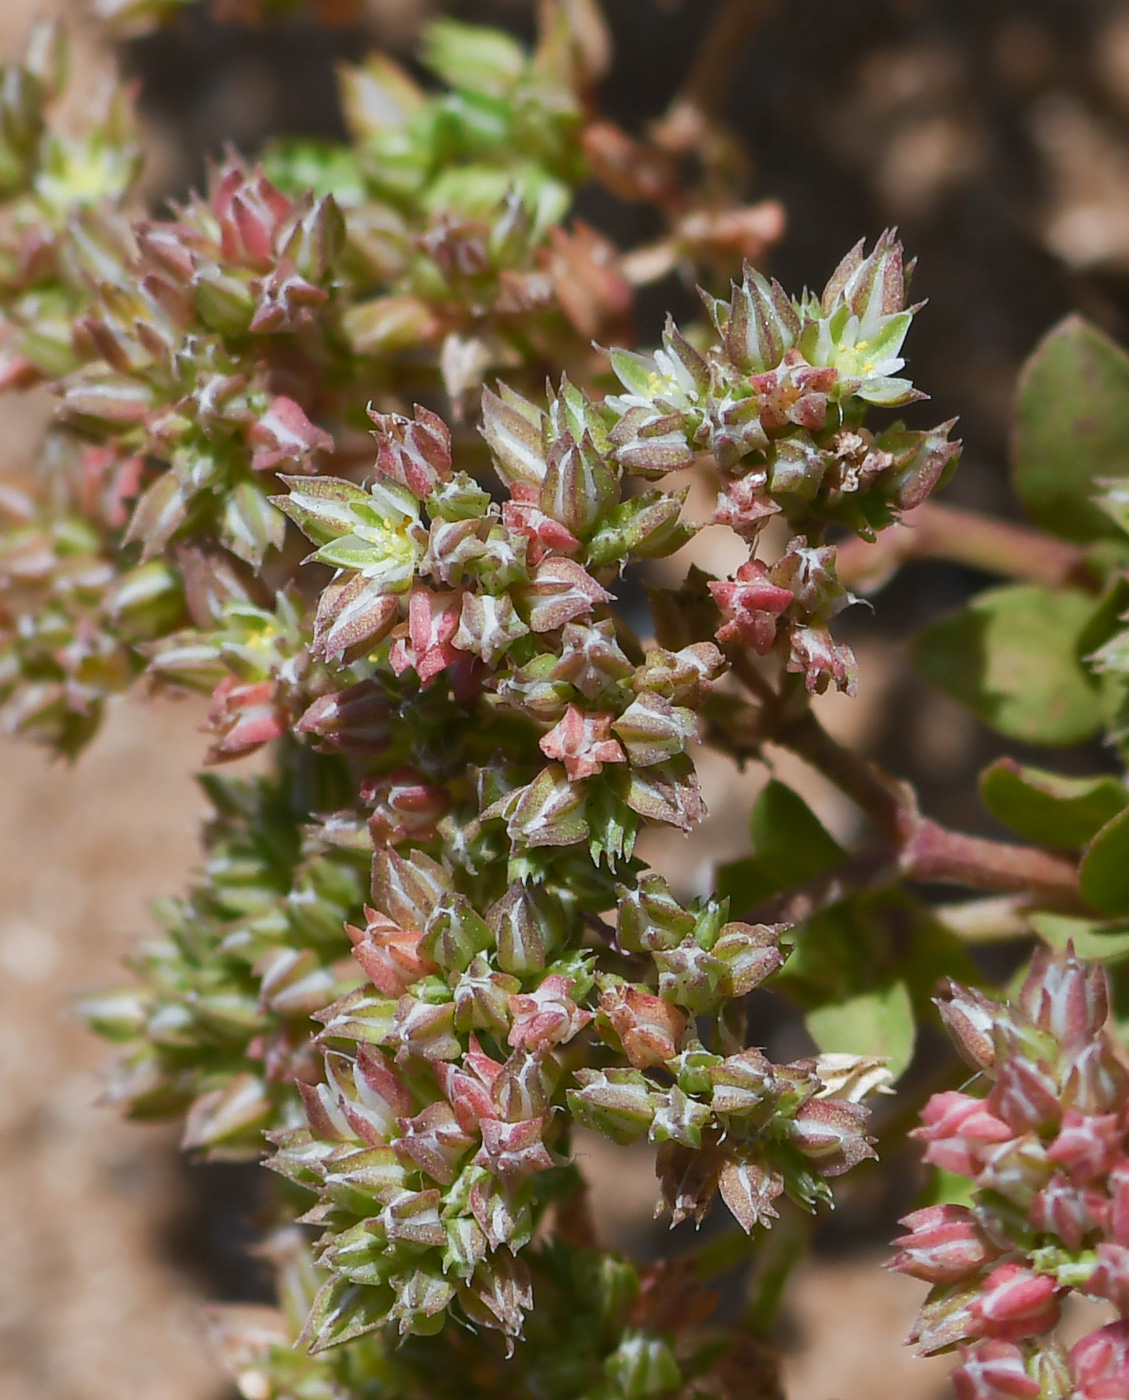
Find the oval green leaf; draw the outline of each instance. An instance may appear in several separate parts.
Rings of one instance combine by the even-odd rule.
[[[984,770],[980,777],[980,793],[985,807],[998,820],[1022,837],[1037,844],[1066,849],[1079,849],[1091,841],[1098,831],[1129,805],[1129,789],[1112,775],[1089,778],[1071,778],[1036,768],[1024,767],[1009,758],[1001,758]]]
[[[1086,903],[1100,912],[1114,916],[1129,914],[1129,810],[1113,819],[1102,828],[1092,840],[1082,860],[1079,871],[1080,892]]]
[[[860,994],[840,1003],[825,1005],[809,1012],[804,1020],[809,1031],[821,1051],[881,1057],[888,1060],[891,1072],[896,1077],[904,1072],[913,1057],[916,1033],[916,1026],[910,993],[904,981],[896,980],[879,989]]]
[[[1093,503],[1095,478],[1129,476],[1129,355],[1099,329],[1073,314],[1053,328],[1038,345],[1022,371],[1012,451],[1014,489],[1035,522],[1057,536],[1083,542],[1120,533],[1110,518]]]
[[[1093,736],[1101,726],[1103,711],[1100,689],[1083,668],[1078,657],[1078,639],[1093,612],[1093,598],[1077,589],[1052,590],[1035,586],[1008,586],[983,592],[963,611],[933,624],[918,635],[913,645],[914,661],[923,676],[1002,734],[1031,744],[1072,745]]]

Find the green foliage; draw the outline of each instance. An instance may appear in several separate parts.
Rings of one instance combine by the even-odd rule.
[[[904,980],[895,980],[878,989],[812,1009],[805,1018],[805,1024],[821,1051],[871,1055],[885,1060],[895,1080],[905,1071],[913,1057],[916,1035],[915,1011],[909,990]]]
[[[1109,519],[1093,501],[1101,484],[1108,478],[1129,476],[1129,355],[1097,327],[1073,315],[1051,330],[1032,354],[1021,377],[1013,447],[1013,479],[1017,495],[1037,525],[1064,539],[1088,541],[1115,534]]]
[[[978,595],[965,610],[934,623],[917,637],[913,649],[914,661],[927,680],[966,706],[983,721],[1005,735],[1031,744],[1062,745],[1082,742],[1100,731],[1103,715],[1100,690],[1081,662],[1078,642],[1093,609],[1092,599],[1078,590],[1063,589],[1055,591],[1027,584],[994,588]]]
[[[1072,778],[1046,771],[1022,766],[1007,758],[996,761],[980,775],[980,795],[991,814],[1026,840],[1045,846],[1078,849],[1089,844],[1101,829],[1129,805],[1129,791],[1122,782],[1111,776],[1091,778]]]

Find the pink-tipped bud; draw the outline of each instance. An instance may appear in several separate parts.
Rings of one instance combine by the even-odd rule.
[[[902,1249],[885,1267],[934,1284],[953,1284],[978,1271],[998,1256],[999,1252],[987,1240],[971,1210],[960,1205],[942,1204],[916,1211],[901,1220],[910,1232],[894,1240]]]
[[[963,1060],[973,1069],[990,1074],[995,1065],[994,1025],[1002,1009],[978,991],[950,981],[945,984],[946,998],[935,998],[935,1004],[948,1032]]]
[[[922,1113],[922,1125],[910,1135],[927,1144],[925,1160],[943,1170],[970,1177],[976,1176],[981,1168],[986,1150],[990,1145],[1008,1141],[1014,1136],[1012,1129],[987,1109],[983,1100],[955,1091],[949,1091],[931,1096]]]
[[[592,1018],[592,1013],[581,1009],[570,996],[573,980],[564,976],[549,975],[529,994],[510,996],[509,1007],[514,1019],[508,1038],[509,1044],[515,1048],[527,1047],[532,1049],[569,1042]]]
[[[1048,1331],[1056,1325],[1059,1314],[1059,1286],[1053,1278],[1037,1274],[1017,1262],[998,1265],[985,1279],[979,1296],[971,1305],[972,1314],[979,1324],[983,1334],[995,1339],[1012,1342]]]
[[[1091,1039],[1105,1024],[1109,1008],[1108,981],[1104,968],[1099,964],[1085,964],[1074,956],[1073,944],[1069,944],[1065,956],[1056,957],[1044,950],[1037,951],[1018,998],[1019,1006],[1034,1023],[1064,1045],[1080,1045]]]
[[[207,724],[208,730],[216,737],[208,755],[208,763],[216,763],[245,756],[266,743],[287,733],[288,722],[285,712],[278,702],[276,681],[270,680],[241,685],[230,675],[220,682],[213,693]]]
[[[1041,1386],[1028,1374],[1023,1356],[1018,1347],[1011,1343],[997,1340],[983,1343],[972,1351],[962,1351],[962,1364],[951,1374],[957,1400],[1035,1400],[1041,1393]]]
[[[542,1116],[527,1120],[504,1123],[495,1119],[483,1120],[481,1124],[482,1146],[474,1159],[475,1164],[492,1172],[510,1193],[536,1172],[552,1168],[556,1163],[542,1140],[546,1122]]]
[[[1119,1114],[1123,1112],[1129,1095],[1129,1078],[1123,1065],[1106,1039],[1102,1037],[1091,1041],[1075,1054],[1062,1091],[1062,1100],[1065,1107],[1087,1115]]]
[[[998,1065],[998,1078],[986,1101],[988,1109],[1018,1133],[1042,1129],[1056,1122],[1061,1114],[1058,1083],[1049,1064],[1012,1054]]]
[[[1129,1313],[1129,1247],[1114,1243],[1102,1242],[1097,1245],[1097,1264],[1085,1286],[1087,1293],[1109,1300],[1123,1316]]]
[[[777,586],[770,579],[766,567],[759,561],[750,561],[739,568],[733,580],[711,581],[708,586],[725,619],[716,635],[721,642],[744,643],[763,655],[771,648],[776,635],[777,620],[788,608],[793,600],[791,591]]]
[[[362,753],[380,753],[388,746],[390,709],[382,687],[374,681],[368,679],[341,691],[321,696],[307,709],[295,727],[297,733],[317,735],[323,749]]]
[[[1058,1236],[1069,1251],[1074,1252],[1080,1249],[1086,1236],[1102,1226],[1107,1216],[1108,1204],[1103,1193],[1097,1189],[1075,1186],[1064,1174],[1056,1172],[1032,1200],[1028,1215],[1029,1223],[1039,1232]]]
[[[605,763],[622,763],[627,760],[623,750],[611,731],[614,714],[610,711],[587,712],[574,704],[570,704],[561,720],[540,739],[539,747],[546,756],[561,761],[570,780],[580,780],[600,772]]]
[[[1129,1393],[1129,1319],[1121,1319],[1098,1329],[1081,1339],[1070,1351],[1070,1363],[1073,1370],[1076,1389],[1074,1400],[1123,1400]]]
[[[364,800],[373,804],[374,809],[368,823],[375,845],[398,844],[407,841],[423,843],[435,839],[436,824],[446,812],[450,801],[445,789],[426,783],[419,771],[410,766],[401,766],[387,776],[365,785],[362,794]]]
[[[610,987],[600,998],[600,1011],[606,1017],[633,1066],[640,1069],[661,1065],[676,1055],[686,1024],[686,1014],[662,998],[642,992],[633,985]]]
[[[428,409],[415,405],[414,420],[397,414],[383,414],[370,411],[370,416],[376,426],[379,448],[376,466],[381,475],[405,487],[421,500],[430,496],[438,483],[449,480],[451,476],[451,445],[450,432],[443,420]]]
[[[1069,1110],[1057,1136],[1047,1151],[1048,1158],[1062,1167],[1074,1183],[1081,1184],[1107,1175],[1119,1158],[1123,1137],[1119,1114],[1085,1115]]]

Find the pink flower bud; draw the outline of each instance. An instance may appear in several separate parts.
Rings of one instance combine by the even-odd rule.
[[[754,560],[741,566],[733,580],[709,581],[709,589],[722,612],[724,621],[716,635],[721,643],[744,643],[763,655],[770,650],[776,635],[777,620],[793,602],[791,591],[773,584],[764,563]]]
[[[945,984],[946,999],[936,998],[935,1003],[948,1032],[962,1058],[971,1068],[989,1074],[995,1065],[996,1055],[993,1036],[994,1027],[1002,1008],[977,991],[950,981]]]
[[[1129,1078],[1123,1065],[1103,1036],[1091,1041],[1075,1054],[1062,1091],[1062,1099],[1064,1106],[1081,1114],[1098,1115],[1123,1112],[1129,1095]]]
[[[1075,1400],[1123,1400],[1129,1393],[1129,1319],[1122,1319],[1095,1330],[1076,1343],[1070,1352],[1070,1361],[1077,1389]]]
[[[421,500],[430,496],[438,483],[451,478],[451,445],[450,430],[440,417],[417,404],[414,410],[414,420],[397,414],[383,414],[371,411],[369,415],[376,426],[379,448],[376,466],[381,475],[405,487]]]
[[[376,845],[397,844],[410,840],[421,844],[436,838],[436,824],[448,809],[450,799],[447,790],[425,782],[421,774],[411,766],[401,766],[385,777],[366,783],[361,791],[363,800],[374,805],[374,811],[369,820],[369,829]]]
[[[802,674],[805,678],[805,686],[809,694],[822,694],[831,683],[849,696],[854,696],[857,688],[857,663],[849,646],[835,641],[825,625],[795,625],[789,629],[789,656],[785,668],[791,673]]]
[[[310,470],[309,461],[315,451],[334,452],[335,444],[332,436],[314,425],[297,402],[283,395],[274,399],[266,413],[256,420],[251,429],[250,438],[254,451],[251,462],[252,469],[258,471],[276,470],[284,464],[297,464]]]
[[[1109,1174],[1120,1154],[1124,1135],[1120,1125],[1120,1115],[1114,1113],[1088,1116],[1068,1110],[1058,1135],[1047,1151],[1047,1156],[1064,1169],[1074,1183],[1083,1183]]]
[[[975,1183],[982,1189],[994,1190],[1024,1210],[1028,1210],[1035,1195],[1046,1185],[1052,1174],[1052,1168],[1042,1142],[1035,1134],[1030,1133],[1003,1143],[987,1147],[983,1154],[983,1164]]]
[[[512,1192],[534,1173],[552,1168],[556,1163],[541,1139],[547,1122],[542,1116],[524,1121],[505,1123],[493,1119],[481,1121],[482,1146],[474,1159],[476,1165],[484,1167],[498,1177],[506,1189]]]
[[[610,731],[614,715],[610,710],[590,713],[571,703],[561,720],[540,740],[539,747],[547,757],[558,759],[563,763],[570,780],[578,780],[601,772],[604,763],[621,763],[627,761],[624,751]]]
[[[986,1148],[991,1144],[1005,1142],[1015,1136],[1009,1126],[990,1112],[983,1101],[954,1090],[931,1096],[922,1113],[922,1126],[912,1131],[911,1136],[928,1144],[924,1160],[945,1170],[974,1178],[980,1170]]]
[[[206,727],[217,737],[208,754],[208,763],[216,763],[245,756],[263,744],[280,737],[288,731],[287,718],[276,697],[277,686],[274,679],[243,685],[230,676],[220,682],[213,694]]]
[[[1019,1133],[1041,1129],[1057,1121],[1061,1112],[1056,1078],[1049,1064],[1011,1054],[999,1064],[997,1080],[985,1102],[989,1110]]]
[[[295,726],[297,733],[316,735],[321,741],[321,748],[328,751],[336,749],[357,753],[381,753],[388,746],[390,707],[383,689],[377,682],[369,680],[320,697],[307,709]]]
[[[452,1184],[458,1172],[458,1163],[473,1144],[473,1138],[463,1131],[451,1106],[443,1100],[430,1105],[415,1117],[398,1119],[400,1136],[392,1144],[402,1163],[408,1167],[415,1166],[444,1186]]]
[[[578,1007],[569,994],[573,985],[573,979],[551,974],[530,994],[510,996],[509,1008],[514,1019],[507,1041],[513,1048],[546,1046],[567,1043],[592,1019],[593,1014]]]
[[[291,201],[268,181],[260,168],[250,175],[237,161],[230,161],[212,198],[212,210],[220,226],[222,251],[226,260],[258,266],[268,264],[272,258],[275,231],[292,209]]]
[[[611,601],[612,596],[575,560],[552,555],[543,559],[534,570],[530,584],[521,591],[528,611],[528,625],[534,633],[550,632],[590,613],[597,604]]]
[[[634,669],[616,640],[615,623],[606,619],[588,625],[570,623],[564,627],[561,637],[560,659],[551,672],[551,680],[567,682],[588,699],[593,699],[611,684],[632,675]]]
[[[1077,959],[1071,943],[1064,957],[1057,957],[1042,948],[1033,956],[1031,968],[1018,996],[1018,1005],[1034,1023],[1060,1043],[1067,1046],[1083,1044],[1095,1036],[1105,1023],[1108,1015],[1108,981],[1104,968],[1099,964],[1086,964]]]
[[[640,1069],[661,1065],[676,1055],[686,1024],[686,1016],[682,1011],[660,998],[629,985],[609,988],[600,998],[600,1011],[606,1016],[633,1066]]]
[[[400,650],[392,660],[393,668],[400,674],[410,666],[416,670],[422,684],[426,685],[457,659],[459,654],[452,643],[459,626],[462,598],[458,592],[435,592],[421,585],[412,589],[409,601],[408,636],[410,647]]]
[[[773,1203],[784,1191],[783,1177],[777,1168],[753,1152],[744,1151],[726,1160],[720,1171],[718,1181],[722,1197],[734,1217],[745,1231],[750,1234],[756,1225],[770,1226],[773,1219],[778,1218],[778,1212]]]
[[[480,1119],[497,1117],[497,1112],[490,1092],[493,1076],[485,1080],[469,1066],[465,1068],[451,1062],[437,1062],[434,1067],[436,1078],[445,1097],[453,1108],[460,1126],[464,1132],[472,1135],[480,1132]],[[495,1076],[500,1066],[495,1066]]]
[[[531,567],[536,567],[547,554],[553,553],[565,555],[575,553],[580,547],[580,542],[568,528],[547,514],[535,503],[516,500],[503,503],[502,510],[503,524],[512,532],[528,539],[527,557]]]
[[[1114,1243],[1102,1242],[1097,1245],[1097,1264],[1085,1286],[1088,1293],[1109,1300],[1123,1316],[1129,1313],[1129,1247]]]
[[[965,1206],[941,1204],[913,1212],[899,1222],[909,1228],[909,1232],[894,1241],[902,1249],[885,1267],[934,1284],[952,1284],[976,1272],[1000,1254],[985,1237],[973,1213]]]
[[[366,926],[363,931],[347,924],[346,930],[353,944],[353,957],[376,987],[389,996],[400,997],[418,979],[437,969],[420,951],[421,933],[417,930],[404,930],[384,915],[371,909],[366,909]]]
[[[1085,1236],[1102,1226],[1106,1214],[1107,1202],[1102,1191],[1077,1186],[1061,1173],[1056,1172],[1032,1200],[1028,1217],[1031,1226],[1041,1233],[1057,1235],[1071,1252],[1080,1249]]]
[[[843,1174],[862,1160],[878,1156],[862,1130],[870,1111],[862,1104],[826,1099],[812,1099],[801,1108],[793,1121],[789,1141],[812,1162],[816,1171],[827,1178]]]
[[[1012,1342],[1048,1331],[1057,1323],[1059,1312],[1059,1287],[1053,1278],[1035,1273],[1018,1263],[1005,1263],[994,1269],[983,1282],[979,1296],[971,1305],[971,1311],[983,1333],[995,1339]]]
[[[390,1039],[398,1043],[396,1060],[399,1065],[417,1058],[432,1061],[455,1061],[462,1052],[462,1046],[453,1032],[454,1007],[452,1003],[433,1005],[406,994],[398,1001]]]
[[[312,654],[330,661],[340,658],[352,662],[366,655],[391,631],[399,615],[398,597],[382,592],[382,586],[359,573],[330,582],[319,597],[315,620]]]
[[[1028,1375],[1023,1356],[1018,1347],[1009,1342],[995,1340],[984,1343],[970,1352],[962,1348],[962,1364],[951,1374],[957,1400],[1033,1400],[1040,1395],[1040,1385]]]

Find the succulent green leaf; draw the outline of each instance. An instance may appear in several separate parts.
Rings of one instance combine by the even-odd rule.
[[[1052,947],[1065,950],[1068,943],[1073,943],[1076,955],[1083,959],[1099,959],[1107,965],[1129,957],[1129,928],[1124,920],[1102,921],[1045,912],[1032,914],[1030,922],[1040,937]]]
[[[1115,524],[1093,503],[1095,480],[1129,475],[1129,355],[1101,331],[1078,316],[1070,316],[1050,331],[1038,345],[1022,372],[1013,449],[1013,480],[1017,494],[1036,523],[1058,536],[1084,542],[1117,533]]]
[[[1129,914],[1129,812],[1122,812],[1106,824],[1095,836],[1084,854],[1079,870],[1080,891],[1087,904],[1105,914],[1114,915]]]
[[[1069,849],[1078,849],[1090,842],[1100,829],[1129,805],[1129,791],[1122,782],[1110,775],[1087,778],[1072,778],[1030,767],[1023,767],[1010,758],[1001,758],[984,770],[980,777],[981,798],[990,813],[1023,838],[1038,844]]]
[[[1102,718],[1101,693],[1078,659],[1078,640],[1092,613],[1093,599],[1078,590],[1052,590],[1036,586],[1008,586],[981,593],[967,608],[928,627],[915,639],[913,654],[916,665],[926,679],[970,709],[980,719],[1006,736],[1034,744],[1072,744],[1086,740],[1099,731]]]
[[[424,37],[424,60],[428,67],[452,87],[473,93],[496,97],[507,94],[521,77],[526,67],[526,54],[519,43],[503,31],[453,20],[440,20],[429,25]]]

